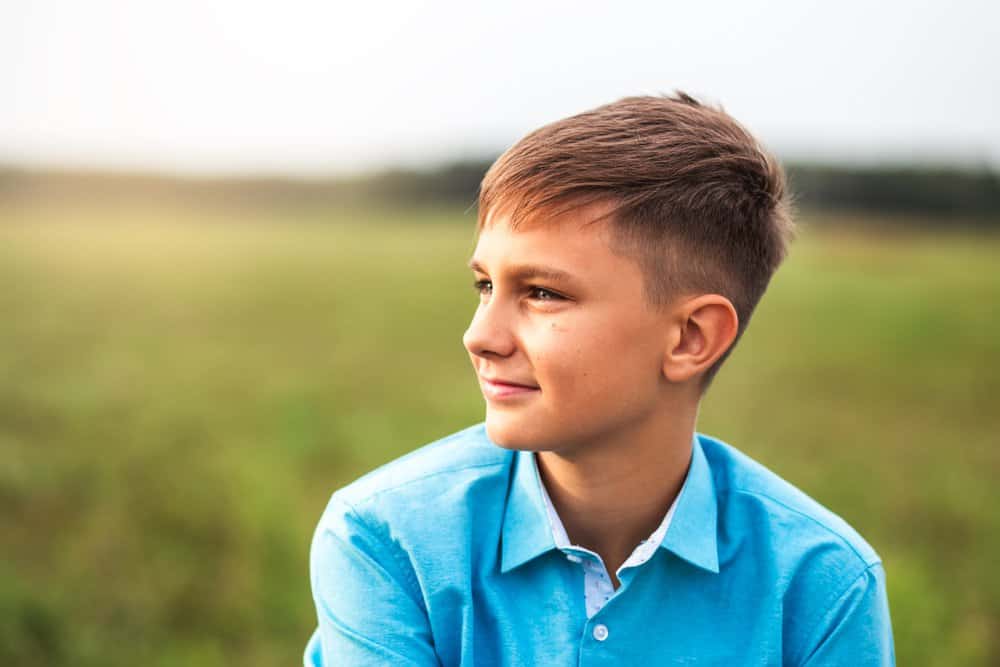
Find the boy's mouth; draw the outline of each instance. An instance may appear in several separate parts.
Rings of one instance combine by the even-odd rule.
[[[484,381],[494,384],[533,389],[538,389],[539,387],[533,384],[523,383],[516,382],[502,378],[481,376]]]
[[[526,395],[540,390],[539,386],[519,383],[504,379],[498,378],[489,378],[480,376],[482,391],[487,398],[498,399],[512,398]]]

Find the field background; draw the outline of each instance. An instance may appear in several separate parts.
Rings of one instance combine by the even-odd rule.
[[[0,665],[296,665],[315,622],[309,587],[307,552],[312,531],[331,491],[377,465],[482,418],[482,404],[460,337],[477,301],[465,263],[473,247],[473,214],[458,208],[391,210],[114,204],[0,203],[0,566]],[[872,219],[805,215],[790,259],[778,273],[746,334],[704,401],[698,429],[739,446],[846,518],[876,547],[885,560],[899,665],[1000,665],[1000,508],[1000,401],[1000,235],[915,232],[872,225]]]

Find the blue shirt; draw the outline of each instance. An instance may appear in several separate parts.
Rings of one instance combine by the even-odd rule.
[[[532,452],[507,450],[490,443],[482,423],[421,448],[383,466],[334,493],[315,531],[311,552],[311,584],[320,625],[306,648],[305,665],[535,665],[577,667],[598,665],[893,665],[894,655],[884,573],[876,552],[844,521],[759,464],[717,439],[695,432],[689,471],[666,532],[654,554],[640,565],[621,570],[621,586],[600,610],[588,619],[584,598],[584,573],[555,544]]]

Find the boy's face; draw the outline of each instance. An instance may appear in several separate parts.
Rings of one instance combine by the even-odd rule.
[[[463,338],[486,400],[486,429],[492,441],[507,448],[570,451],[588,443],[614,439],[654,417],[665,381],[662,371],[666,342],[666,313],[647,304],[641,271],[636,261],[611,251],[608,223],[583,224],[594,217],[594,207],[510,229],[505,215],[496,216],[483,227],[471,263],[480,293],[480,303]]]

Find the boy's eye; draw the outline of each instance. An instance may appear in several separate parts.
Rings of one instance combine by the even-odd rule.
[[[534,286],[529,288],[528,292],[531,299],[541,301],[546,301],[565,300],[563,296],[546,288]],[[487,279],[474,280],[473,287],[481,296],[487,296],[492,294],[493,286],[492,281]]]
[[[543,287],[532,287],[530,291],[531,295],[531,298],[544,301],[555,300],[560,300],[564,298],[560,295]]]

